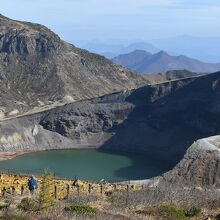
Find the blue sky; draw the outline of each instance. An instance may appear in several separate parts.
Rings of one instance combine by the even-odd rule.
[[[73,43],[81,41],[114,39],[129,40],[129,41],[139,39],[148,40],[154,38],[162,38],[180,35],[190,35],[203,37],[212,36],[220,36],[220,0],[1,0],[0,12],[4,15],[15,19],[32,21],[46,25],[56,32],[64,39]]]

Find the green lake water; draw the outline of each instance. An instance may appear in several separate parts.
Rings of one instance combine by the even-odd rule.
[[[78,149],[76,150],[70,150],[48,151],[25,154],[14,159],[0,162],[0,170],[7,170],[19,173],[28,173],[41,174],[45,169],[49,169],[55,173],[55,176],[67,178],[79,178],[84,180],[97,181],[104,179],[108,181],[120,181],[129,180],[144,179],[159,175],[168,170],[170,166],[163,162],[153,160],[150,156],[142,154],[128,153],[119,153],[105,152],[93,149]]]

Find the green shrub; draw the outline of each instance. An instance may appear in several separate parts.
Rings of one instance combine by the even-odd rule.
[[[96,215],[97,209],[92,207],[88,205],[80,204],[74,204],[72,205],[71,205],[67,207],[64,208],[65,212],[66,211],[76,212],[78,214],[82,214],[86,215],[91,216],[91,217]]]
[[[185,210],[185,216],[188,217],[193,217],[198,215],[201,211],[202,210],[194,206],[193,207],[189,208],[191,209]]]
[[[165,205],[161,205],[159,209],[161,210],[159,211],[163,213],[162,214],[170,218],[170,219],[181,220],[185,220],[186,218],[185,213],[183,209],[181,209],[171,206]]]
[[[165,205],[161,205],[159,209],[164,215],[171,218],[171,219],[180,220],[185,220],[185,219],[193,217],[198,215],[201,211],[202,210],[194,206],[186,210],[184,209],[178,208],[173,206]]]

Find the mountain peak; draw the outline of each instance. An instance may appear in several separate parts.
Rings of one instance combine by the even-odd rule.
[[[42,52],[47,52],[43,54],[45,54],[49,51],[53,51],[53,49],[56,49],[62,45],[62,42],[58,35],[57,35],[45,26],[39,24],[23,21],[19,21],[11,19],[1,15],[0,18],[1,22],[0,23],[0,30],[2,37],[2,44],[0,44],[0,52],[8,52],[12,53],[16,52],[22,54],[27,53],[32,55],[35,51]]]
[[[0,13],[0,18],[7,18],[8,20],[8,18],[4,16],[4,15]]]
[[[188,70],[193,72],[202,73],[208,73],[215,72],[220,70],[220,64],[216,63],[217,64],[204,63],[198,60],[184,56],[184,55],[177,56],[173,56],[167,53],[166,51],[162,50],[159,52],[154,54],[150,54],[146,55],[147,52],[146,52],[142,50],[136,50],[129,54],[119,56],[112,60],[116,63],[129,68],[138,72],[150,74],[151,73],[164,73],[171,70]]]
[[[134,51],[130,53],[133,54],[139,54],[151,56],[152,54],[149,52],[145,50],[137,49],[138,50],[134,50]]]
[[[170,56],[166,51],[162,50],[157,53],[154,55],[165,56]]]

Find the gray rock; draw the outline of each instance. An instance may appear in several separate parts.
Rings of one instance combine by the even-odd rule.
[[[163,175],[163,179],[161,179],[161,182],[166,181],[173,183],[192,186],[192,184],[198,186],[213,186],[219,188],[220,186],[220,136],[215,136],[207,138],[198,140],[199,141],[194,142],[191,146],[187,151],[182,160],[175,166],[173,170]]]

